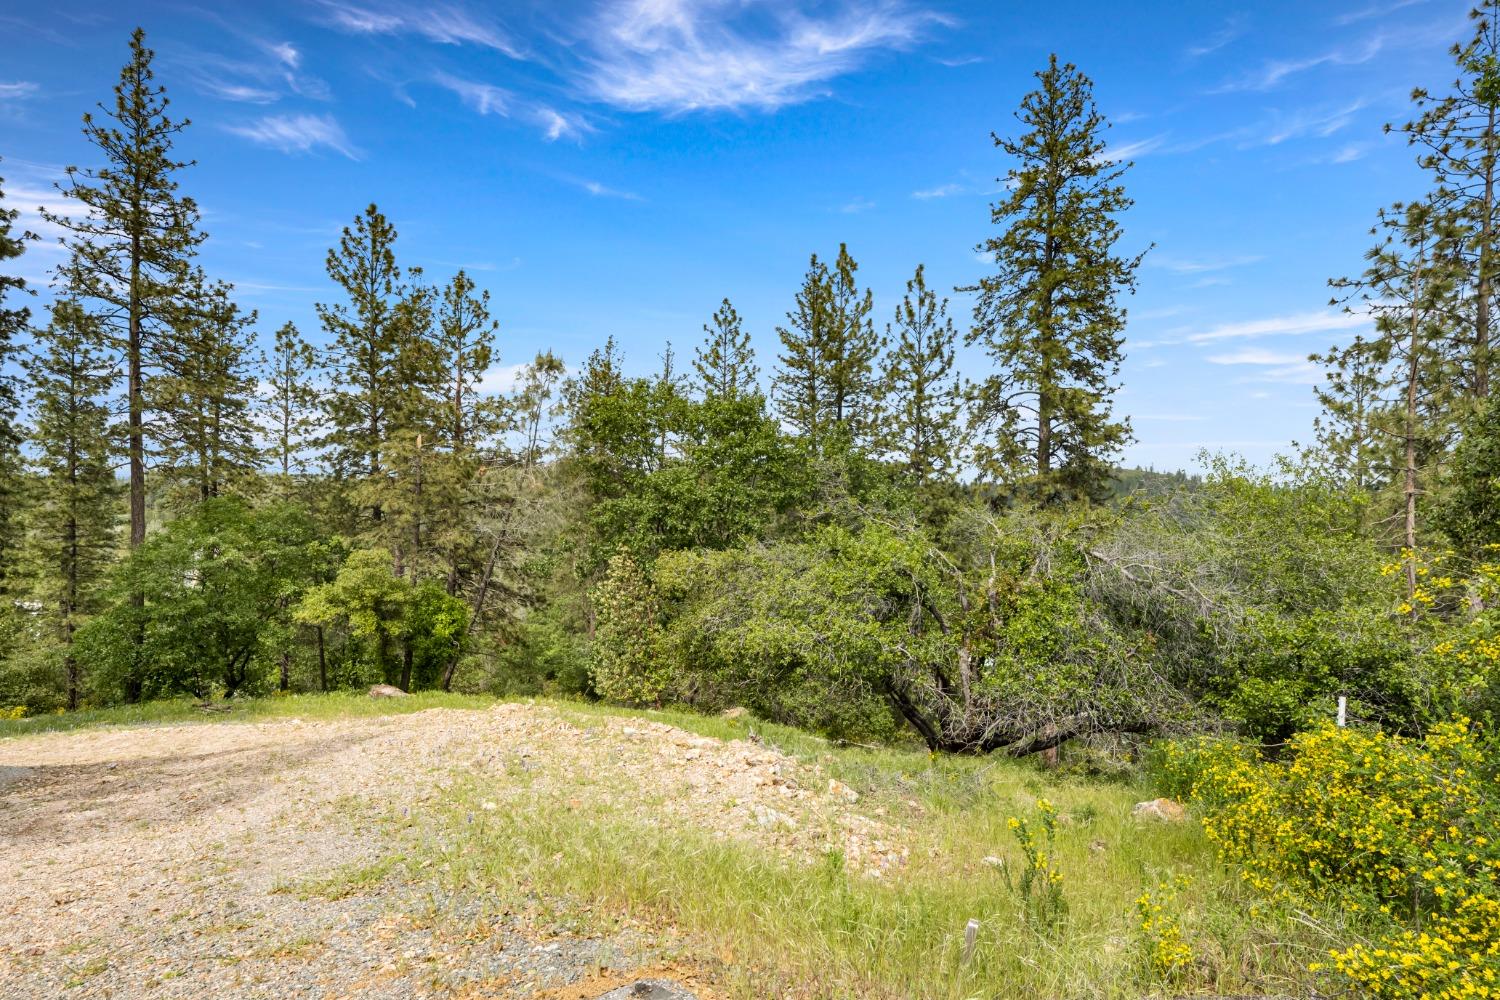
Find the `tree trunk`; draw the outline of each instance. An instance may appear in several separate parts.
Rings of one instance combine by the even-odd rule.
[[[1415,615],[1414,597],[1417,587],[1416,560],[1417,530],[1416,501],[1417,487],[1416,450],[1417,392],[1423,271],[1425,263],[1425,240],[1418,252],[1413,279],[1408,355],[1404,435],[1404,539],[1406,551],[1405,568],[1408,601]]]
[[[1478,401],[1486,400],[1489,392],[1488,349],[1490,338],[1490,309],[1492,253],[1491,242],[1494,237],[1496,146],[1496,108],[1492,104],[1489,108],[1485,133],[1485,149],[1481,236],[1479,250],[1476,324],[1475,329],[1474,392]]]
[[[402,670],[399,687],[404,691],[410,691],[413,662],[413,652],[409,641],[403,641]]]
[[[324,630],[322,625],[316,626],[317,646],[320,686],[322,692],[327,693],[329,689],[328,680]]]

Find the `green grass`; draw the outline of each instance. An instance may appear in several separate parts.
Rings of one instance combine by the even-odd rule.
[[[0,738],[105,726],[159,725],[179,723],[257,721],[283,718],[320,719],[400,714],[435,708],[483,708],[495,703],[492,697],[421,691],[404,698],[373,699],[363,692],[341,692],[325,694],[303,694],[203,703],[189,697],[75,712],[32,716],[19,719],[0,719]]]

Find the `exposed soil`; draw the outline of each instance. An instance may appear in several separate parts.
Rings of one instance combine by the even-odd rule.
[[[513,795],[557,796],[576,809],[622,811],[646,822],[683,825],[810,859],[832,845],[872,876],[905,860],[899,835],[857,811],[856,794],[786,757],[748,741],[720,742],[644,720],[598,719],[574,724],[549,707],[508,704],[481,711],[437,710],[378,718],[128,727],[0,739],[0,997],[404,997],[596,996],[676,957],[669,929],[628,927],[607,939],[584,938],[541,923],[511,901],[448,894],[424,880],[374,877],[345,894],[298,891],[322,877],[381,865],[392,844],[367,817],[392,810],[419,811],[442,797],[455,779],[478,777],[500,806]]]

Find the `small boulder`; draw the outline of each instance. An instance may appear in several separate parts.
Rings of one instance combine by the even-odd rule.
[[[751,810],[757,824],[763,828],[774,830],[794,830],[797,824],[794,819],[786,814],[758,803],[752,803]]]
[[[1137,819],[1173,823],[1182,822],[1186,817],[1186,810],[1180,803],[1168,798],[1158,798],[1153,800],[1137,803],[1132,810],[1132,816]]]
[[[372,686],[369,690],[369,696],[376,699],[383,698],[391,698],[406,697],[407,693],[395,686],[386,684],[379,684]]]
[[[847,802],[852,804],[858,801],[860,796],[855,790],[835,779],[830,779],[828,783],[828,790],[830,794]]]
[[[749,715],[748,710],[742,707],[736,706],[727,709],[721,713],[721,718],[731,722],[746,719]]]

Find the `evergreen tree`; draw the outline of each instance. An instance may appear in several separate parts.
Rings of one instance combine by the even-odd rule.
[[[81,665],[73,650],[73,637],[82,620],[100,609],[102,586],[117,545],[119,487],[113,472],[109,400],[119,376],[99,320],[85,312],[76,301],[63,300],[52,305],[50,325],[36,334],[36,345],[24,364],[32,392],[34,463],[37,474],[35,501],[30,512],[29,548],[41,599],[56,630],[68,709],[77,709],[85,686]]]
[[[332,341],[327,358],[329,386],[324,400],[330,426],[325,442],[336,475],[358,482],[359,503],[369,516],[361,528],[379,528],[388,488],[397,488],[387,480],[384,456],[389,443],[402,433],[413,439],[426,428],[438,393],[439,359],[429,337],[431,309],[426,291],[412,284],[421,276],[418,270],[401,272],[394,257],[395,229],[373,203],[343,231],[339,246],[329,251],[326,262],[328,274],[347,296],[347,303],[317,304],[317,312]]]
[[[875,363],[884,344],[873,328],[871,292],[857,289],[857,265],[843,243],[832,269],[812,255],[806,276],[788,318],[789,326],[776,328],[783,346],[774,383],[777,408],[783,420],[799,431],[815,454],[827,454],[839,448],[868,446],[878,423],[879,385],[875,377]]]
[[[541,351],[522,371],[517,388],[510,402],[512,427],[518,438],[515,454],[518,464],[525,469],[534,468],[552,449],[553,443],[549,438],[549,423],[563,414],[564,406],[553,399],[566,372],[565,364],[550,351]]]
[[[1133,292],[1141,256],[1119,256],[1114,249],[1122,230],[1116,216],[1132,205],[1119,182],[1128,165],[1109,159],[1103,135],[1108,126],[1093,102],[1091,81],[1070,64],[1059,65],[1055,55],[1037,76],[1041,86],[1024,98],[1016,117],[1025,130],[1017,139],[993,135],[995,145],[1017,161],[1002,181],[1009,193],[992,207],[992,221],[1006,230],[977,247],[995,261],[999,272],[964,290],[979,293],[968,343],[983,343],[999,369],[974,386],[972,420],[980,436],[975,455],[981,475],[1043,501],[1101,497],[1107,493],[1112,458],[1131,438],[1128,422],[1113,419],[1111,401],[1121,357],[1125,311],[1116,303],[1120,291]]]
[[[1500,548],[1500,405],[1492,400],[1466,423],[1462,438],[1453,453],[1451,463],[1444,476],[1447,489],[1433,519],[1460,554],[1476,562],[1493,563]]]
[[[1500,89],[1500,0],[1482,0],[1470,14],[1475,29],[1471,41],[1451,48],[1459,74],[1448,93],[1439,97],[1420,87],[1412,94],[1418,113],[1413,120],[1393,129],[1406,135],[1410,143],[1423,149],[1418,163],[1432,172],[1437,185],[1432,200],[1441,212],[1450,213],[1467,231],[1458,248],[1465,265],[1464,308],[1458,312],[1466,329],[1467,357],[1462,373],[1464,390],[1471,401],[1483,401],[1489,394],[1497,273],[1500,263],[1497,247],[1500,237]]]
[[[30,310],[6,299],[13,293],[27,294],[28,290],[24,278],[0,272],[0,600],[6,596],[21,534],[18,513],[21,505],[22,465],[20,446],[22,435],[19,425],[20,381],[11,373],[10,366],[19,349],[17,339],[30,323]],[[0,265],[21,256],[33,234],[14,228],[20,212],[4,207],[3,178],[0,178]]]
[[[475,295],[476,284],[461,269],[443,290],[437,314],[437,348],[445,363],[446,396],[441,424],[442,437],[456,452],[479,447],[499,428],[498,414],[479,392],[479,382],[494,362],[493,347],[498,324],[490,318],[488,290]]]
[[[59,268],[59,278],[70,294],[93,304],[122,354],[126,378],[126,456],[128,461],[131,547],[137,547],[146,539],[147,379],[163,340],[189,305],[193,284],[191,260],[205,236],[199,230],[196,203],[178,194],[178,173],[191,164],[173,158],[173,143],[189,122],[169,119],[165,88],[153,84],[152,51],[144,46],[144,31],[138,27],[131,36],[130,58],[122,71],[112,108],[101,104],[102,120],[85,113],[82,133],[106,164],[91,171],[70,167],[62,194],[78,202],[82,211],[77,219],[44,212],[47,220],[68,230],[69,260]]]
[[[1400,491],[1400,544],[1414,551],[1418,540],[1418,506],[1432,473],[1456,435],[1461,418],[1462,370],[1467,360],[1465,344],[1456,343],[1450,323],[1461,272],[1456,259],[1462,231],[1451,214],[1426,201],[1382,211],[1376,231],[1383,240],[1365,256],[1369,264],[1361,277],[1330,282],[1372,315],[1376,334],[1311,359],[1329,367],[1334,377],[1315,391],[1329,418],[1322,424],[1324,445],[1342,466],[1358,468],[1366,486]],[[1415,563],[1407,562],[1408,591],[1416,589]]]
[[[710,323],[704,326],[705,340],[698,348],[693,363],[696,374],[696,388],[704,397],[733,397],[753,392],[758,376],[749,334],[743,330],[740,316],[726,296]]]
[[[260,463],[259,432],[252,404],[258,383],[252,359],[254,313],[244,314],[231,299],[228,285],[218,284],[196,294],[197,308],[177,313],[172,336],[160,346],[161,373],[151,382],[145,399],[156,417],[157,456],[176,502],[202,502],[217,497],[249,478]]]
[[[961,392],[955,365],[956,330],[947,313],[947,299],[940,300],[925,284],[924,269],[920,264],[906,286],[906,295],[896,311],[894,343],[887,359],[886,385],[888,420],[886,435],[887,446],[920,492],[935,481],[946,481],[954,475],[961,460],[959,421]]]
[[[316,412],[318,393],[311,381],[318,362],[314,350],[302,337],[294,324],[289,321],[276,331],[272,349],[267,359],[265,381],[268,389],[263,403],[261,421],[270,433],[271,441],[269,452],[273,467],[285,485],[289,483],[294,472],[301,473],[305,466],[305,455],[317,425]]]

